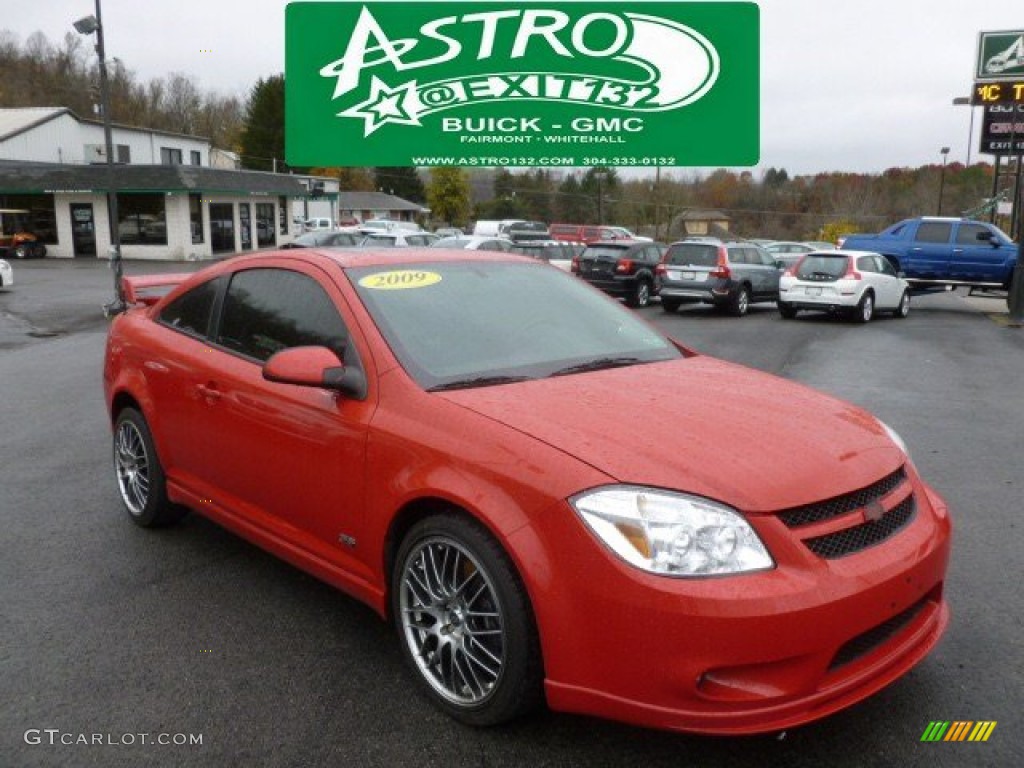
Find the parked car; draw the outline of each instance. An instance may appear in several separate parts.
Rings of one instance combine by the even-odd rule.
[[[890,311],[896,318],[905,318],[910,312],[910,284],[895,271],[889,261],[879,254],[855,251],[833,251],[807,253],[794,268],[786,271],[780,282],[778,308],[783,318],[794,318],[800,310],[813,310],[844,314],[862,323],[868,323],[878,311]]]
[[[514,244],[513,252],[541,260],[566,272],[570,272],[573,260],[577,255],[577,249],[570,243],[554,240],[545,241],[519,242]]]
[[[407,231],[395,230],[384,233],[376,233],[367,235],[360,241],[360,246],[365,248],[428,247],[440,239],[435,234],[419,231]]]
[[[948,623],[944,584],[950,549],[950,516],[945,502],[922,480],[897,434],[867,412],[807,387],[692,352],[573,277],[518,256],[411,249],[399,254],[308,250],[235,257],[193,274],[125,278],[128,309],[110,323],[102,382],[113,436],[113,476],[131,521],[149,528],[175,523],[189,508],[348,593],[391,621],[411,675],[428,699],[461,722],[478,725],[502,723],[547,702],[553,709],[607,717],[653,727],[727,734],[782,731],[853,705],[906,673],[932,651]],[[173,285],[164,298],[142,299],[146,287]]]
[[[358,231],[365,235],[389,233],[419,233],[423,232],[422,228],[415,222],[386,219],[372,219],[364,222],[357,227]]]
[[[315,231],[326,231],[335,229],[335,225],[331,219],[327,217],[316,217],[305,220],[303,223],[303,229],[308,232]]]
[[[701,302],[711,304],[736,316],[746,315],[752,303],[775,301],[779,295],[780,272],[773,257],[762,248],[748,241],[725,241],[714,238],[693,238],[670,244],[663,263],[657,270],[662,307],[667,312],[675,312],[684,303]]]
[[[591,244],[601,241],[611,241],[621,238],[612,227],[563,223],[554,223],[549,226],[549,235],[553,239],[577,243]]]
[[[593,243],[587,246],[581,255],[572,260],[571,271],[588,282],[613,296],[624,298],[630,307],[646,307],[657,291],[655,271],[661,259],[664,246],[657,243],[626,240],[612,240]]]
[[[842,249],[880,253],[916,287],[957,286],[1009,289],[1018,257],[1018,245],[995,225],[982,221],[944,217],[919,217],[898,222],[877,235],[851,234],[844,238]]]
[[[357,247],[364,238],[359,234],[345,231],[332,230],[332,231],[309,232],[295,238],[292,242],[284,244],[280,248],[289,249],[316,247]]]
[[[499,237],[473,236],[456,236],[440,238],[431,243],[430,247],[437,248],[476,250],[499,252],[510,252],[513,247],[512,241]]]
[[[13,269],[9,263],[4,259],[0,259],[0,288],[8,288],[13,285],[14,281],[13,273]]]
[[[462,229],[453,227],[443,227],[435,230],[433,233],[442,238],[447,237],[460,237],[465,235],[465,233]]]
[[[653,242],[653,238],[637,235],[627,228],[616,226],[610,226],[606,229],[610,230],[615,239],[625,239],[648,242]]]

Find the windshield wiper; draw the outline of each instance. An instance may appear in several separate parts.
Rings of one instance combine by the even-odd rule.
[[[501,375],[492,375],[457,380],[437,385],[428,389],[427,392],[433,392],[449,390],[490,386],[512,383],[531,380],[532,377],[520,375],[515,376]]]
[[[599,358],[583,363],[574,365],[559,369],[551,373],[550,376],[559,376],[618,367],[623,367],[643,362],[640,358],[634,357],[606,357],[604,358]]]

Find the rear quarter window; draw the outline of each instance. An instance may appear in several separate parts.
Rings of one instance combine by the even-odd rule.
[[[193,288],[168,304],[160,313],[159,322],[174,329],[196,337],[208,336],[213,308],[224,278],[215,278]]]

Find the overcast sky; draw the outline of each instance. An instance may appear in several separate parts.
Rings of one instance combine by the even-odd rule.
[[[879,172],[893,166],[914,166],[941,161],[940,147],[950,146],[949,162],[966,160],[970,108],[951,106],[953,97],[970,95],[978,32],[1024,29],[1024,0],[760,0],[762,104],[760,169],[780,166],[792,175],[829,171]],[[102,0],[108,57],[118,57],[143,80],[177,71],[194,76],[203,88],[244,95],[255,80],[284,70],[284,0]],[[94,12],[94,0],[0,0],[0,27],[12,30],[22,42],[37,29],[58,42],[76,19]],[[974,118],[976,134],[982,117],[979,107]]]

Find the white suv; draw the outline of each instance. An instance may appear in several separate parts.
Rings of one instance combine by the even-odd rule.
[[[809,252],[784,273],[780,281],[777,306],[783,318],[794,318],[799,310],[814,310],[845,314],[862,323],[870,322],[876,311],[891,311],[896,318],[904,318],[909,314],[910,306],[909,284],[896,271],[886,258],[876,253],[857,251]]]

